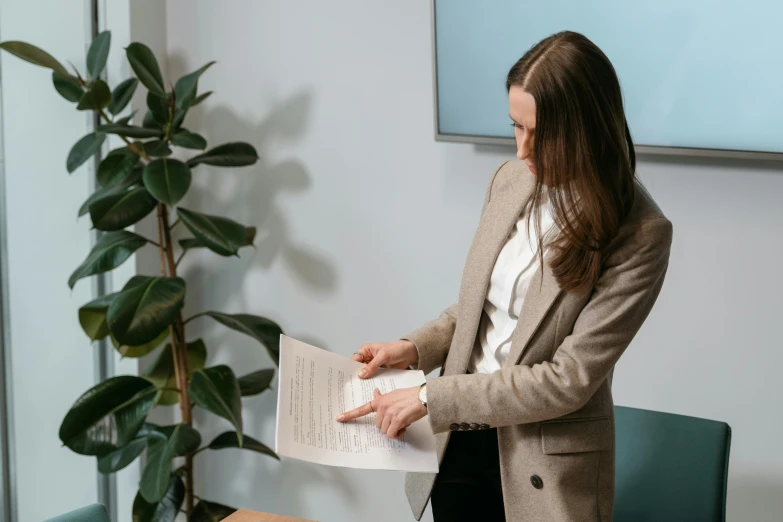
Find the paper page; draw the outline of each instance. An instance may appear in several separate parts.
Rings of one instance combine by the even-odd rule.
[[[395,389],[419,386],[426,381],[423,371],[380,369],[372,379],[359,379],[357,373],[363,365],[353,360],[281,335],[276,432],[276,452],[281,455],[321,464],[355,468],[434,472],[438,471],[435,439],[426,417],[410,425],[401,439],[394,441],[375,427],[375,413],[345,423],[335,421],[338,415],[369,402],[376,387],[384,394]]]

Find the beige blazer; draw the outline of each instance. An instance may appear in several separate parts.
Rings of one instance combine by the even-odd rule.
[[[415,344],[419,354],[418,368],[428,373],[441,366],[441,376],[428,382],[428,417],[437,439],[440,462],[452,431],[497,427],[504,503],[507,520],[530,522],[612,521],[614,493],[614,424],[611,382],[614,366],[648,315],[662,287],[668,264],[673,227],[641,185],[629,216],[609,248],[603,272],[589,296],[562,292],[547,264],[532,280],[512,340],[511,352],[504,368],[492,374],[465,374],[477,334],[489,280],[498,255],[534,188],[535,179],[522,161],[505,162],[493,175],[486,196],[481,219],[466,261],[458,302],[444,311],[440,317],[404,337]],[[420,521],[437,475],[428,473],[408,473],[405,488],[414,516]]]

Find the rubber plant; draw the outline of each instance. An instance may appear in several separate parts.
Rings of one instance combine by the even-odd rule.
[[[208,149],[206,139],[183,126],[188,112],[212,93],[197,94],[198,79],[214,62],[184,76],[167,89],[154,54],[143,43],[131,43],[124,51],[134,75],[111,88],[102,78],[110,48],[111,34],[104,31],[93,40],[86,56],[86,74],[67,69],[46,51],[21,41],[0,42],[0,48],[26,61],[52,70],[52,82],[57,92],[80,111],[95,111],[99,122],[95,130],[79,139],[67,155],[66,168],[70,174],[101,151],[108,135],[118,136],[125,145],[108,152],[97,167],[97,189],[79,208],[78,216],[89,215],[94,228],[101,232],[95,246],[67,282],[72,289],[79,280],[115,269],[141,248],[151,244],[159,250],[160,275],[134,275],[120,291],[99,297],[79,308],[78,320],[91,341],[106,339],[125,357],[141,357],[157,350],[157,357],[143,376],[116,376],[99,383],[76,400],[60,425],[59,436],[63,444],[76,453],[96,457],[100,473],[113,473],[124,468],[146,451],[139,487],[132,509],[134,522],[174,520],[180,510],[193,522],[221,520],[235,509],[194,495],[194,457],[204,450],[242,448],[278,458],[267,446],[243,433],[241,398],[259,394],[269,388],[275,369],[264,369],[239,377],[226,364],[206,368],[207,348],[201,339],[188,339],[185,329],[190,321],[204,316],[258,340],[277,365],[281,327],[265,317],[208,311],[183,319],[187,284],[176,271],[186,253],[204,247],[223,257],[237,256],[240,248],[253,245],[255,230],[223,217],[209,215],[178,206],[199,166],[234,167],[252,165],[259,159],[253,146],[243,142],[227,143]],[[193,407],[199,407],[227,420],[233,427],[205,445],[193,422]],[[146,422],[152,407],[178,404],[182,422],[167,427]],[[134,115],[121,117],[140,83],[147,91],[147,110],[139,126]],[[155,211],[157,220],[157,241],[127,229]],[[198,151],[185,161],[172,158],[172,147]],[[190,233],[175,244],[171,231],[180,224]]]

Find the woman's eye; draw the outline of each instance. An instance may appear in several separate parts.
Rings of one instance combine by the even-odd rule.
[[[509,124],[511,125],[509,126],[513,126],[512,127],[520,130],[524,130],[524,128],[523,126],[518,124],[514,122],[513,122]]]

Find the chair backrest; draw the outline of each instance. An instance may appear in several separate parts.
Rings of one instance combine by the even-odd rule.
[[[726,496],[731,430],[728,424],[710,420],[618,406],[615,410],[616,420],[616,492],[614,514],[614,522],[725,522]]]
[[[110,522],[110,521],[105,508],[102,504],[93,504],[58,516],[50,519],[44,522]]]

